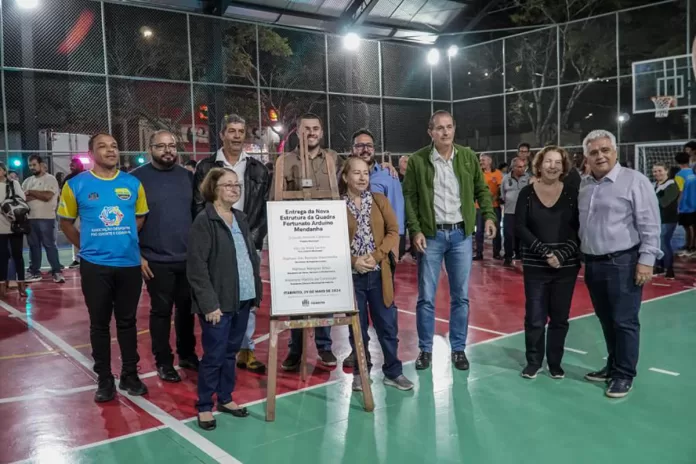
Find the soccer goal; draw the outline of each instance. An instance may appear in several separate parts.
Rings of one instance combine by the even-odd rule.
[[[667,141],[651,143],[635,144],[635,156],[634,163],[635,169],[643,173],[652,180],[652,166],[657,162],[664,162],[668,167],[676,165],[674,158],[676,154],[682,150],[687,141]]]

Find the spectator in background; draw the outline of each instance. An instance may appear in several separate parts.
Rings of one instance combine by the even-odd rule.
[[[505,257],[503,266],[512,266],[513,259],[519,259],[519,245],[516,238],[515,215],[515,209],[519,193],[526,185],[530,184],[530,175],[526,171],[527,166],[522,158],[514,158],[511,162],[512,170],[503,179],[501,191],[501,200],[504,206],[503,224]]]
[[[694,140],[687,142],[684,146],[684,151],[689,157],[689,166],[693,168],[696,167],[696,140]]]
[[[696,176],[688,178],[681,194],[678,207],[679,215],[679,222],[687,232],[687,240],[684,250],[678,254],[681,256],[692,257],[696,256]]]
[[[399,177],[400,182],[403,182],[404,178],[405,177],[408,164],[408,156],[401,156],[399,159],[398,163],[398,167]]]
[[[72,157],[69,167],[70,168],[70,172],[65,178],[62,185],[60,186],[61,190],[66,182],[84,171],[84,165],[79,157]],[[71,269],[79,267],[80,263],[79,252],[80,250],[74,245],[72,245],[72,262],[69,266]],[[78,216],[73,224],[78,231],[80,227],[80,220]]]
[[[685,232],[685,247],[677,254],[680,256],[690,256],[696,249],[696,224],[692,224],[691,212],[691,206],[689,200],[682,193],[682,199],[678,206],[678,224],[684,228]],[[675,154],[675,161],[680,169],[674,179],[679,191],[683,192],[688,181],[696,177],[694,170],[689,166],[690,156],[686,151]]]
[[[498,169],[503,175],[507,174],[509,170],[509,166],[508,163],[504,162],[503,162],[498,165]]]
[[[61,172],[58,172],[55,177],[58,183],[59,187],[60,188],[61,188],[65,181],[65,173]]]
[[[195,160],[191,159],[184,163],[184,168],[189,171],[193,173],[194,173],[196,169],[197,163]]]
[[[503,174],[498,170],[493,169],[492,164],[493,161],[490,155],[483,153],[479,158],[485,181],[491,194],[493,208],[496,215],[496,234],[493,240],[493,259],[500,259],[501,245],[501,237],[500,226],[501,220],[500,191],[503,180]],[[482,260],[484,247],[484,219],[480,211],[478,203],[476,203],[476,231],[475,235],[476,245],[476,253],[472,260]]]
[[[33,175],[27,178],[22,185],[28,204],[31,209],[29,215],[31,230],[27,239],[30,250],[29,274],[26,282],[41,281],[42,247],[45,249],[55,283],[65,283],[65,279],[62,274],[57,247],[56,213],[60,188],[58,182],[54,176],[46,172],[46,166],[41,156],[33,153],[29,158],[29,168]]]
[[[13,233],[10,221],[4,214],[0,214],[0,298],[5,298],[8,287],[8,280],[13,280],[16,268],[18,290],[20,297],[26,297],[25,276],[23,253],[23,242],[24,238],[22,234]],[[7,168],[4,163],[0,162],[0,204],[6,200],[8,191],[17,197],[25,199],[25,195],[18,181],[6,177]],[[10,257],[16,264],[12,270],[9,265]]]
[[[517,158],[523,160],[525,167],[525,172],[531,175],[531,165],[530,161],[531,151],[531,145],[526,142],[521,142],[518,146]]]
[[[678,207],[680,192],[674,180],[669,179],[666,163],[656,163],[652,169],[653,177],[656,181],[654,187],[660,209],[661,227],[661,249],[664,254],[662,259],[658,260],[654,269],[654,275],[659,275],[666,272],[665,278],[674,279],[673,260],[673,252],[671,244],[672,237],[677,226],[678,218]]]
[[[680,192],[683,191],[685,185],[687,180],[695,176],[696,174],[692,168],[689,165],[690,158],[688,153],[684,151],[676,154],[674,158],[679,170],[675,176],[675,182]]]

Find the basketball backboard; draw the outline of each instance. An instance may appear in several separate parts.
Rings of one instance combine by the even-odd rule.
[[[675,100],[671,110],[691,108],[696,108],[696,80],[693,75],[692,62],[692,54],[641,61],[632,63],[633,85],[633,113],[656,113],[656,107],[651,97],[660,97],[669,96],[674,97]]]

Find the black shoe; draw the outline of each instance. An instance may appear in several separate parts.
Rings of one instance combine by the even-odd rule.
[[[605,367],[598,371],[588,373],[584,376],[585,380],[593,382],[609,382],[609,371],[607,367]]]
[[[451,356],[452,362],[455,368],[459,370],[468,370],[470,366],[469,362],[466,356],[464,351],[454,351]]]
[[[110,376],[99,379],[97,389],[94,396],[94,401],[98,403],[110,401],[114,399],[116,394],[115,381],[113,376]]]
[[[130,395],[135,396],[140,396],[144,395],[148,393],[148,389],[146,385],[141,381],[137,373],[122,373],[120,379],[119,385],[119,389],[124,390]]]
[[[166,382],[174,383],[181,382],[181,378],[176,370],[171,366],[157,366],[157,373],[160,379]]]
[[[213,430],[216,428],[216,420],[214,419],[210,421],[202,421],[200,420],[200,416],[198,416],[197,422],[199,427],[204,430],[208,431]]]
[[[674,280],[675,278],[675,276],[673,268],[668,268],[666,271],[665,278],[669,280]]]
[[[240,417],[241,418],[249,416],[249,413],[246,407],[242,407],[235,409],[228,408],[223,405],[219,404],[217,406],[218,411],[224,413],[230,414],[236,417]]]
[[[653,270],[653,276],[657,276],[663,274],[664,274],[665,270],[661,267],[657,266],[655,266]]]
[[[506,258],[505,260],[504,258],[503,266],[506,267],[514,267],[511,259]]]
[[[179,367],[186,369],[192,370],[198,372],[200,361],[195,355],[193,356],[183,358],[179,357]]]
[[[504,258],[499,254],[494,254],[493,257],[493,259],[497,260],[501,260]]]
[[[289,353],[288,355],[281,365],[281,368],[285,371],[296,371],[299,369],[301,362],[301,354],[297,354]]]
[[[416,370],[424,370],[430,368],[432,360],[432,353],[421,351],[419,354],[415,364]]]
[[[342,365],[344,369],[349,368],[347,369],[352,369],[357,361],[354,350],[349,355],[349,356],[345,358]]]
[[[609,383],[608,387],[605,392],[605,396],[612,398],[622,398],[628,395],[632,388],[632,379],[612,379]]]
[[[564,378],[565,377],[565,373],[563,369],[559,366],[555,366],[553,367],[549,366],[548,369],[550,377],[553,379],[559,380]]]
[[[539,366],[529,365],[527,365],[523,370],[521,373],[521,377],[528,379],[534,379],[536,378],[538,373],[541,369]]]
[[[472,259],[474,261],[479,261],[483,260],[483,255],[478,253],[477,254],[476,253]]]
[[[337,365],[337,359],[333,353],[329,350],[325,351],[321,351],[318,353],[321,365],[322,364],[328,367],[333,367]]]

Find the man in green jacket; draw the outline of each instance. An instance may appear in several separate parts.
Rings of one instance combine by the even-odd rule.
[[[492,199],[475,153],[470,148],[454,145],[455,124],[451,114],[445,111],[437,111],[431,117],[428,131],[433,143],[410,156],[403,185],[407,225],[412,239],[412,246],[418,253],[418,277],[417,326],[420,352],[415,367],[420,370],[429,368],[432,360],[432,351],[435,323],[435,297],[443,258],[447,270],[450,288],[450,341],[452,352],[452,362],[457,369],[464,370],[470,368],[465,352],[469,314],[468,284],[473,255],[472,238],[476,221],[475,200],[479,203],[480,211],[485,221],[486,236],[490,238],[496,235],[495,214],[492,204]]]

